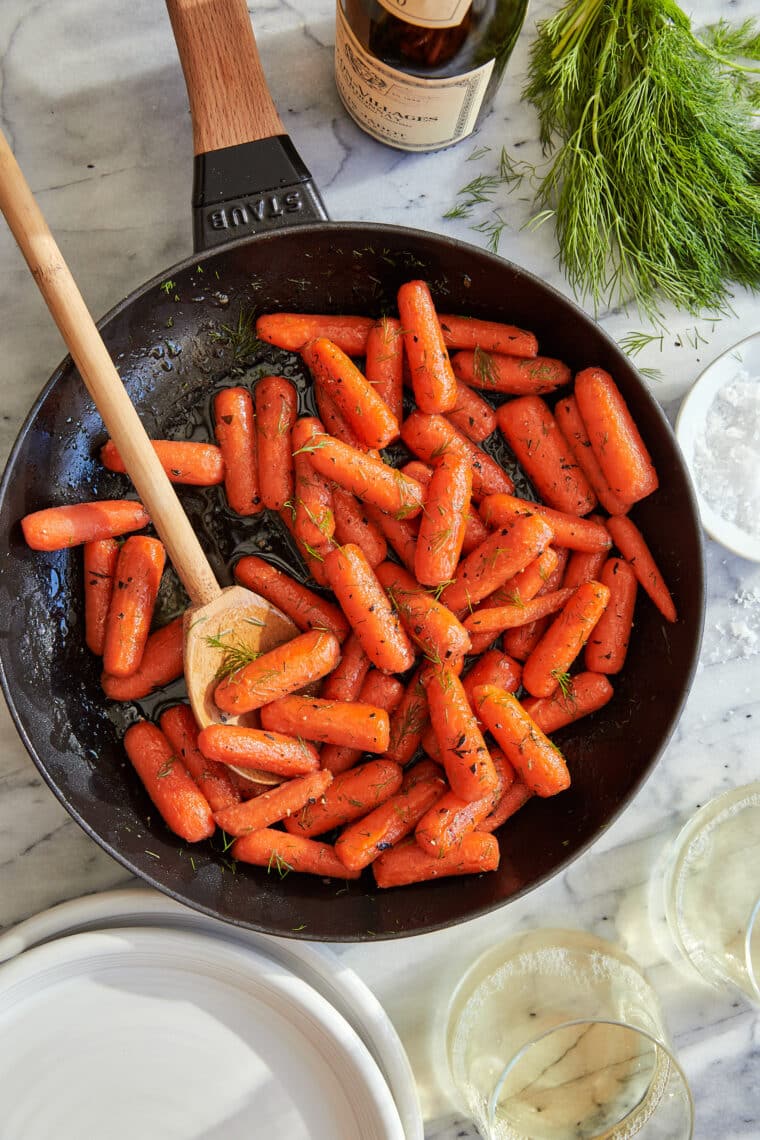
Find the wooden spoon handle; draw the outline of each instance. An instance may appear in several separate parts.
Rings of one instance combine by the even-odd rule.
[[[189,95],[193,126],[195,155],[286,133],[268,90],[245,0],[166,0]]]
[[[83,299],[5,138],[0,131],[0,207],[111,437],[115,442],[138,493],[167,549],[167,553],[194,604],[205,604],[218,596],[221,590],[172,486],[161,465]]]

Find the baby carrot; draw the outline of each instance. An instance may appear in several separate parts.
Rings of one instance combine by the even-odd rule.
[[[254,392],[256,415],[256,432],[258,480],[262,502],[268,509],[279,510],[294,497],[294,487],[292,430],[297,418],[298,403],[296,390],[290,381],[280,376],[270,375],[262,378],[257,382]]]
[[[260,493],[257,454],[256,428],[252,398],[247,389],[241,387],[225,388],[217,394],[214,400],[215,432],[223,460],[225,474],[224,479],[226,496],[231,510],[243,516],[254,515],[262,510],[265,504]]]
[[[505,526],[494,532],[477,548],[465,557],[460,563],[453,583],[442,591],[441,601],[454,612],[458,613],[478,603],[533,561],[552,540],[552,530],[540,517],[532,515],[524,518],[513,518],[511,526]]]
[[[637,589],[637,579],[633,567],[622,559],[612,558],[605,563],[598,580],[610,590],[610,598],[607,607],[594,628],[585,650],[585,664],[589,671],[605,674],[614,674],[620,672],[624,665],[631,633]]]
[[[279,518],[290,534],[304,564],[307,568],[312,579],[320,585],[327,586],[327,581],[324,571],[323,565],[325,553],[334,547],[332,543],[324,543],[320,548],[312,547],[302,542],[295,529],[294,512],[289,505],[277,513]]]
[[[581,416],[574,396],[570,396],[556,403],[554,413],[564,437],[577,463],[583,471],[602,507],[611,515],[625,514],[631,505],[614,494],[593,451],[586,427]]]
[[[366,502],[365,506],[368,518],[372,521],[383,535],[389,545],[409,572],[413,574],[419,524],[418,519],[395,518]]]
[[[488,526],[501,527],[510,524],[515,518],[537,516],[544,520],[552,529],[555,545],[570,549],[587,551],[610,550],[611,540],[608,531],[601,524],[553,509],[531,501],[518,498],[508,494],[487,495],[480,505],[480,515]]]
[[[423,674],[432,725],[441,751],[441,758],[452,790],[463,800],[477,800],[492,792],[497,786],[498,776],[461,682],[451,668],[427,667]]]
[[[455,425],[460,432],[475,443],[480,443],[493,433],[497,425],[497,417],[493,407],[473,390],[458,380],[456,386],[456,405],[446,414],[446,418]]]
[[[94,541],[115,537],[128,532],[141,529],[151,521],[140,503],[130,500],[105,500],[97,502],[81,503],[43,509],[27,515],[20,521],[25,540],[33,550],[53,551]]]
[[[365,505],[360,503],[352,493],[334,484],[332,491],[335,516],[335,542],[340,545],[351,543],[361,548],[371,566],[375,567],[387,557],[387,541],[381,529],[369,515]]]
[[[410,638],[431,661],[448,664],[464,656],[470,649],[470,640],[463,626],[451,612],[418,584],[409,573],[394,563],[384,562],[375,569],[378,578],[400,618],[403,627]]]
[[[591,552],[573,551],[568,560],[562,586],[569,588],[575,588],[582,583],[592,580],[598,580],[602,569],[609,555],[608,551],[601,550]],[[600,516],[594,516],[593,521],[603,522]]]
[[[510,579],[485,599],[485,604],[489,606],[508,604],[521,604],[531,600],[541,592],[555,570],[560,559],[554,547],[548,547],[524,569]]]
[[[287,778],[304,775],[319,769],[319,755],[317,749],[302,739],[295,739],[294,735],[270,730],[265,724],[262,730],[227,724],[211,724],[200,731],[198,738],[198,748],[207,759],[242,768],[249,768],[269,772]]]
[[[403,416],[403,380],[404,346],[400,322],[394,318],[383,317],[379,322],[373,325],[368,334],[365,353],[365,376],[379,397],[385,402],[399,425]]]
[[[383,461],[329,436],[321,435],[312,439],[303,449],[309,454],[314,468],[327,479],[334,481],[353,493],[364,502],[373,504],[383,511],[400,518],[411,518],[421,511],[425,496],[423,487]]]
[[[412,831],[420,819],[442,795],[446,787],[442,771],[438,769],[439,774],[417,780],[405,787],[367,815],[349,824],[335,841],[335,852],[348,868],[361,870],[368,865],[382,852],[391,848]]]
[[[243,666],[216,685],[214,699],[221,711],[237,715],[250,711],[290,693],[297,691],[328,674],[338,662],[340,655],[340,643],[334,635],[328,632],[315,630],[301,634]]]
[[[350,701],[357,699],[370,668],[370,661],[363,649],[361,643],[355,633],[351,632],[343,644],[341,658],[335,668],[323,681],[320,692],[322,698],[330,700]]]
[[[385,759],[376,759],[336,776],[317,803],[308,806],[285,821],[285,828],[290,833],[309,837],[322,834],[364,816],[386,801],[399,790],[402,780],[402,770],[398,765]]]
[[[483,606],[472,613],[464,620],[464,627],[473,635],[488,634],[493,638],[505,630],[516,628],[534,622],[563,608],[573,595],[574,589],[563,588],[557,591],[540,595],[526,602],[493,606]]]
[[[607,677],[601,673],[583,672],[575,675],[563,686],[559,686],[550,696],[542,698],[528,697],[521,702],[524,708],[543,732],[549,734],[592,713],[605,705],[613,696],[613,689]]]
[[[610,595],[609,588],[598,582],[592,581],[579,585],[558,616],[549,627],[525,663],[523,670],[523,685],[532,696],[548,697],[562,680],[585,644],[608,603]]]
[[[274,873],[281,879],[286,877],[291,871],[341,879],[357,879],[361,872],[350,871],[337,857],[331,845],[270,828],[262,828],[241,836],[232,844],[231,853],[233,859],[264,867],[270,874]]]
[[[328,337],[350,356],[360,356],[365,353],[368,334],[374,322],[369,317],[346,315],[323,315],[279,312],[260,316],[256,322],[256,336],[261,340],[292,352],[300,352],[307,343],[318,337]]]
[[[440,314],[439,318],[447,347],[451,349],[474,349],[479,348],[485,352],[508,354],[517,357],[535,357],[538,352],[538,340],[534,334],[515,326],[498,322],[448,314]]]
[[[325,426],[325,430],[327,434],[360,451],[365,452],[369,450],[366,445],[351,428],[324,387],[319,378],[316,367],[311,363],[310,346],[307,346],[302,355],[310,369],[314,378],[313,390],[319,417]]]
[[[169,828],[187,842],[194,843],[211,837],[216,829],[209,804],[159,728],[147,721],[141,720],[129,727],[124,737],[125,750],[148,795]]]
[[[505,789],[493,811],[482,821],[476,827],[476,832],[493,832],[520,809],[534,794],[521,780],[517,779]]]
[[[546,797],[559,793],[570,785],[570,776],[563,755],[540,729],[513,694],[494,686],[487,685],[476,688],[474,694],[478,715],[485,724],[525,785],[538,796]]]
[[[107,617],[103,653],[104,670],[111,675],[125,677],[134,673],[139,667],[149,633],[166,557],[164,546],[159,540],[145,536],[130,536],[123,545],[118,556],[113,591]]]
[[[239,802],[241,798],[238,787],[233,779],[233,774],[223,765],[207,759],[198,748],[198,727],[190,705],[176,704],[168,708],[161,714],[159,722],[161,730],[207,800],[214,813]]]
[[[398,680],[373,668],[368,674],[359,692],[357,700],[361,703],[379,708],[391,716],[399,704],[404,694],[404,687]],[[320,752],[320,760],[322,768],[330,771],[335,775],[354,766],[362,755],[362,747],[354,747],[355,741],[350,745],[339,745],[326,743]]]
[[[601,368],[587,368],[576,375],[574,392],[578,410],[586,427],[593,452],[614,495],[628,503],[636,502],[653,492],[658,487],[658,478],[649,454],[622,395],[611,376]]]
[[[107,617],[112,595],[119,552],[119,545],[113,538],[105,538],[86,543],[83,550],[85,613],[85,640],[89,649],[98,656],[102,655],[105,639]]]
[[[312,629],[322,629],[333,633],[341,643],[345,640],[349,631],[349,626],[338,607],[323,598],[265,560],[256,556],[243,556],[234,566],[234,576],[240,584],[259,594],[287,615],[302,632]]]
[[[382,708],[358,701],[338,702],[301,695],[290,695],[274,701],[262,708],[261,715],[263,729],[297,738],[342,746],[352,746],[364,751],[381,754],[386,751],[389,741],[389,716]]]
[[[419,583],[429,586],[438,586],[452,579],[458,564],[464,540],[472,490],[472,475],[469,458],[454,454],[444,454],[437,462],[428,486],[425,508],[420,524],[415,557],[415,575]]]
[[[379,580],[360,548],[351,543],[331,552],[325,559],[325,571],[330,585],[370,661],[384,672],[394,673],[403,672],[414,663],[415,652]]]
[[[498,424],[512,451],[529,478],[540,499],[550,507],[574,515],[583,516],[593,509],[597,501],[593,491],[572,453],[547,404],[539,396],[527,396],[511,400],[501,406],[497,413]]]
[[[422,679],[421,667],[413,675],[391,720],[389,746],[385,753],[385,758],[394,761],[403,766],[409,763],[417,751],[424,731],[429,719],[427,699]]]
[[[331,488],[326,479],[314,469],[308,449],[310,442],[324,430],[320,421],[313,417],[303,417],[294,423],[292,434],[295,504],[294,530],[305,545],[318,548],[331,540],[335,530],[334,506]]]
[[[372,867],[377,886],[382,889],[451,876],[473,874],[496,870],[499,864],[499,843],[493,835],[473,831],[464,835],[460,844],[444,856],[432,856],[422,850],[412,837],[380,855],[373,863]]]
[[[467,509],[464,538],[462,546],[462,554],[468,554],[487,538],[489,533],[488,529],[482,521],[470,502]],[[433,474],[433,468],[426,465],[419,460],[413,460],[400,468],[402,473],[418,481],[424,487],[428,487]]]
[[[496,649],[492,649],[482,655],[462,679],[462,684],[468,700],[477,718],[477,711],[474,700],[474,690],[477,686],[494,685],[504,689],[509,692],[515,692],[521,687],[522,667],[518,661]],[[483,730],[483,725],[479,723],[479,727]]]
[[[287,817],[320,798],[332,780],[332,773],[324,771],[317,771],[307,775],[288,780],[249,800],[214,811],[215,822],[228,834],[236,837],[264,828]]]
[[[477,498],[499,493],[510,494],[513,489],[512,481],[503,469],[486,453],[455,428],[445,416],[424,414],[415,410],[405,419],[401,429],[401,436],[408,449],[424,462],[432,464],[444,454],[449,453],[469,458],[472,469],[473,495]]]
[[[443,413],[454,407],[456,402],[456,383],[437,313],[427,283],[419,280],[404,283],[398,290],[397,301],[407,358],[409,362],[413,389],[417,406],[423,413]]]
[[[535,647],[548,626],[550,618],[546,617],[511,630],[507,630],[503,636],[502,643],[504,651],[519,661],[525,661]],[[536,596],[538,596],[556,591],[563,585],[564,576],[570,553],[568,549],[563,547],[552,547],[557,556],[557,565],[548,578]]]
[[[105,694],[110,699],[120,701],[139,700],[183,675],[183,616],[181,615],[150,634],[147,640],[140,665],[136,672],[127,677],[114,676],[104,672],[101,676],[101,684]]]
[[[464,801],[452,791],[446,791],[419,820],[415,829],[415,838],[420,847],[430,855],[444,856],[493,811],[504,790],[514,782],[515,774],[512,766],[501,753],[494,751],[491,755],[499,777],[497,787],[477,801]]]
[[[310,363],[315,369],[320,382],[331,397],[354,433],[370,448],[381,449],[398,437],[399,425],[395,416],[381,397],[348,356],[330,340],[320,336],[310,344]]]
[[[668,621],[673,622],[677,619],[676,609],[663,577],[640,531],[628,517],[613,517],[608,520],[608,530],[621,554],[632,567],[640,584],[659,610]]]
[[[220,484],[224,481],[225,471],[221,450],[213,444],[193,441],[152,440],[152,445],[170,481],[174,483],[201,486],[208,486]],[[114,472],[126,473],[126,468],[114,443],[109,440],[101,449],[100,455],[101,461],[106,468]]]
[[[486,351],[480,347],[473,350],[457,352],[452,358],[452,367],[457,378],[473,387],[516,396],[539,395],[550,392],[570,382],[572,372],[567,365],[557,359],[538,356],[527,359],[514,355]]]

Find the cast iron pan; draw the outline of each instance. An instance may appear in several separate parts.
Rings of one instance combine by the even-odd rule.
[[[215,390],[231,381],[250,385],[267,372],[281,372],[297,381],[304,410],[313,410],[307,376],[298,359],[277,349],[253,349],[239,333],[251,313],[275,309],[379,314],[393,310],[397,287],[409,277],[425,277],[443,310],[503,320],[535,330],[543,353],[565,359],[574,369],[598,364],[614,374],[650,447],[662,488],[633,510],[673,591],[680,620],[668,626],[645,597],[639,600],[630,656],[611,703],[592,718],[557,735],[572,772],[572,788],[554,799],[530,802],[501,832],[502,867],[492,874],[378,893],[370,876],[348,886],[296,874],[284,878],[231,863],[220,842],[190,850],[164,827],[127,763],[120,743],[125,727],[140,715],[151,715],[183,694],[181,682],[135,706],[109,703],[100,692],[98,663],[84,647],[81,550],[41,555],[25,548],[18,520],[42,506],[129,494],[126,478],[103,471],[96,457],[105,431],[69,359],[55,371],[19,434],[0,487],[0,679],[18,731],[47,784],[86,832],[130,871],[181,902],[232,923],[281,935],[333,940],[370,940],[423,932],[474,917],[531,890],[560,870],[605,831],[641,787],[674,729],[694,673],[703,619],[702,549],[697,510],[684,465],[663,414],[626,358],[588,316],[534,276],[479,249],[431,234],[384,225],[328,223],[317,193],[265,93],[244,0],[170,1],[169,6],[191,96],[196,143],[195,236],[198,253],[145,284],[103,319],[100,328],[150,434],[162,437],[213,438],[210,407]],[[235,557],[261,551],[305,580],[305,571],[277,519],[242,520],[229,512],[219,488],[179,490],[221,582],[229,582]],[[169,620],[184,604],[180,586],[169,579],[161,597],[159,621]]]

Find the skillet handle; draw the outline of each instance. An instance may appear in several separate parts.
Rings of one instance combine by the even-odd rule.
[[[245,0],[166,0],[189,96],[193,126],[195,161],[193,200],[194,249],[198,251],[222,245],[249,234],[327,219],[326,210],[309,172],[289,138],[269,93]]]

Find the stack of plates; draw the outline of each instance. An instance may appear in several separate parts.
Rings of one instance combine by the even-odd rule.
[[[423,1129],[413,1076],[399,1038],[379,1004],[363,983],[326,948],[262,935],[227,926],[150,891],[139,889],[105,893],[57,906],[0,936],[0,1140],[72,1140],[95,1136],[115,1140],[270,1140],[422,1140]]]

